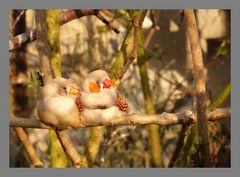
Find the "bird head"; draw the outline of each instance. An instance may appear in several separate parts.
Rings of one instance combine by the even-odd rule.
[[[52,78],[51,82],[44,84],[46,85],[42,88],[41,89],[40,95],[41,97],[52,96],[74,96],[79,94],[79,90],[76,84],[70,79],[66,79],[61,77],[58,77],[53,79]]]
[[[86,77],[86,78],[83,83],[83,87],[82,85],[83,91],[90,93],[99,93],[101,92],[110,90],[115,88],[115,83],[112,81],[110,79],[106,71],[102,70],[96,70],[92,72]]]
[[[115,102],[117,97],[116,92],[116,88],[114,82],[110,80],[110,79],[106,71],[102,70],[96,70],[92,72],[88,74],[88,75],[83,82],[81,92],[81,101],[85,107],[90,108],[95,108],[102,107],[107,108],[113,106]]]

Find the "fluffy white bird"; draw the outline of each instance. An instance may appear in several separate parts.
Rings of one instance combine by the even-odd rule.
[[[103,70],[97,70],[90,73],[85,79],[80,90],[71,80],[62,78],[57,78],[53,79],[43,87],[40,90],[40,97],[37,106],[38,116],[40,120],[44,123],[52,126],[60,130],[65,129],[72,127],[77,127],[80,123],[87,124],[102,122],[106,121],[106,120],[121,116],[128,111],[128,105],[124,98],[117,90],[114,84],[110,79],[107,73]]]
[[[90,123],[93,122],[102,122],[112,118],[119,117],[126,113],[128,110],[128,105],[126,101],[123,97],[117,90],[115,85],[110,79],[106,71],[102,70],[95,70],[88,75],[83,82],[81,89],[81,94],[77,101],[78,106],[81,113],[81,118],[86,120],[83,120]]]
[[[53,79],[44,85],[46,86],[40,88],[40,94],[39,99],[37,105],[37,109],[39,120],[46,124],[54,127],[60,130],[66,129],[71,127],[75,127],[78,124],[79,120],[79,115],[78,108],[76,102],[76,98],[78,97],[79,91],[78,87],[74,84],[72,80],[59,77],[54,79]]]

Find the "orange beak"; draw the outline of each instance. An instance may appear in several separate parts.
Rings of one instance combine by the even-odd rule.
[[[75,95],[79,94],[79,89],[75,88],[76,87],[71,87],[69,90],[69,94],[71,94]]]

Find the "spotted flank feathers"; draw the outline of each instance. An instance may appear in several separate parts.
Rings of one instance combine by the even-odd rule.
[[[115,105],[122,111],[127,112],[128,110],[128,105],[126,101],[123,96],[119,93],[117,93],[117,97]]]
[[[82,95],[78,94],[80,95],[76,98],[76,102],[79,112],[82,112],[85,108],[81,101],[80,96]]]
[[[126,101],[123,96],[119,93],[117,93],[117,97],[116,102],[117,103],[113,104],[119,108],[119,110],[126,112],[128,111],[128,105]],[[80,94],[78,98],[77,96],[76,102],[79,112],[84,111],[86,109],[84,105],[82,103],[80,97],[81,96]],[[99,107],[96,109],[106,109],[106,107]]]

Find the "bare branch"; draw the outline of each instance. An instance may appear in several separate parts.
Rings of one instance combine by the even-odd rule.
[[[184,141],[186,134],[187,131],[189,127],[189,126],[185,124],[183,125],[182,125],[179,137],[177,141],[175,149],[169,163],[168,167],[171,168],[169,167],[174,167],[174,164],[175,166],[177,160],[178,160],[179,155],[182,150],[184,145]]]
[[[37,48],[39,52],[40,67],[43,74],[44,82],[44,83],[48,82],[52,77],[53,79],[53,73],[51,68],[50,59],[51,55],[50,48],[47,37],[47,26],[46,21],[42,21],[46,19],[46,11],[44,10],[36,10],[36,27],[37,31],[36,34],[38,39],[37,42]]]
[[[20,48],[28,43],[33,41],[36,40],[37,36],[36,35],[36,29],[34,29],[28,32],[23,33],[14,37],[9,40],[9,51],[10,51]]]
[[[14,32],[16,29],[17,24],[19,23],[22,18],[23,18],[26,11],[26,9],[25,9],[21,10],[21,11],[15,20],[12,26],[12,31]]]
[[[95,120],[90,122],[86,120],[81,120],[81,123],[75,127],[73,128],[84,128],[89,127],[104,126],[125,125],[141,125],[154,124],[166,126],[166,125],[185,124],[192,123],[196,123],[197,121],[196,114],[191,111],[187,111],[187,112],[172,114],[174,113],[165,113],[152,115],[142,114],[128,114],[118,118],[114,118],[109,120],[101,120],[97,117]],[[13,127],[36,128],[45,129],[52,129],[52,127],[46,125],[36,119],[22,118],[14,117],[10,119],[10,126]],[[230,118],[231,112],[230,108],[217,108],[210,112],[209,112],[207,117],[208,121],[216,121],[222,119],[226,119]]]
[[[14,127],[15,132],[16,130],[17,135],[21,141],[24,146],[25,150],[32,162],[34,167],[37,168],[42,168],[43,166],[43,164],[37,154],[33,146],[29,140],[28,137],[23,129],[24,128],[18,127]]]
[[[97,17],[111,29],[116,33],[117,33],[117,34],[121,32],[115,27],[113,23],[108,21],[104,16],[101,10],[97,10],[96,12],[98,13],[95,13],[96,17]]]
[[[101,10],[93,10],[85,9],[82,9],[78,10],[69,10],[65,12],[62,12],[59,17],[60,23],[62,25],[75,19],[90,15],[94,15],[104,23],[111,29],[116,33],[119,33],[119,30],[110,22],[102,15]],[[27,44],[28,43],[33,41],[37,39],[36,30],[37,29],[32,29],[31,31],[23,33],[14,37],[9,40],[9,51],[11,51],[19,48]]]
[[[208,167],[212,166],[211,165],[210,150],[209,148],[208,133],[207,121],[206,116],[207,116],[206,109],[206,84],[204,74],[204,70],[203,59],[201,50],[200,43],[197,26],[194,11],[190,9],[186,9],[185,8],[184,13],[186,20],[186,25],[191,49],[193,65],[193,73],[195,84],[195,90],[197,101],[197,112],[198,122],[197,127],[198,125],[199,144],[203,145],[200,149],[201,159],[203,166]]]
[[[73,167],[78,168],[82,167],[81,163],[80,159],[81,160],[80,156],[75,148],[72,143],[70,139],[66,130],[64,131],[56,131],[58,137],[61,143],[63,148],[64,148],[64,150],[71,159],[73,163]]]
[[[64,25],[66,23],[79,18],[90,15],[95,15],[97,10],[89,9],[85,9],[79,10],[75,9],[71,9],[61,13],[59,18],[61,26],[62,25]]]
[[[112,66],[111,70],[111,74],[114,79],[118,81],[122,79],[122,78],[129,68],[130,66],[137,57],[138,39],[138,35],[142,25],[144,19],[147,12],[147,10],[138,10],[140,11],[135,11],[135,13],[132,18],[132,24],[129,24],[127,31],[127,33],[123,41],[121,48],[118,53],[117,56],[116,60]]]

